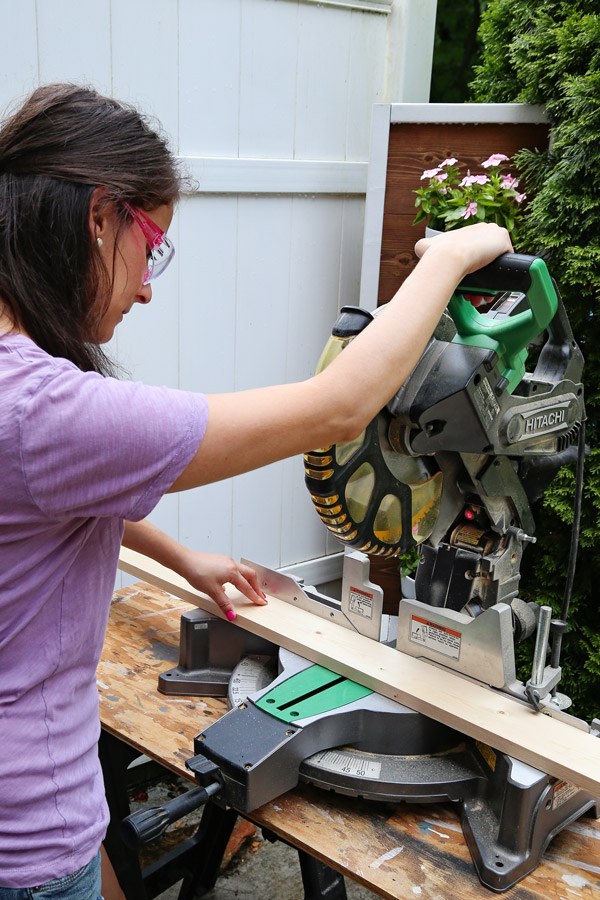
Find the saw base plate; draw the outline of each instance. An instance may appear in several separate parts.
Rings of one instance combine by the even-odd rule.
[[[288,651],[280,649],[277,660],[267,655],[246,656],[234,668],[229,686],[230,714],[197,737],[194,751],[219,764],[224,781],[225,796],[232,805],[249,811],[289,789],[290,772],[296,779],[336,793],[377,802],[455,803],[460,813],[463,830],[480,882],[495,892],[506,891],[534,869],[553,836],[588,810],[600,816],[600,803],[590,795],[476,741],[466,738],[406,707],[375,694],[339,709],[333,709],[286,725],[264,712],[264,700],[281,684],[288,693],[287,680],[306,672],[313,664]],[[361,734],[355,745],[347,743],[348,732]],[[360,704],[364,704],[366,727],[360,716]],[[288,702],[290,710],[306,698]]]

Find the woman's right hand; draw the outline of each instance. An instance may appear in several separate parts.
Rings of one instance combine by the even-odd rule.
[[[463,266],[465,275],[482,268],[504,253],[514,252],[508,231],[496,224],[481,222],[473,225],[442,233],[432,238],[423,238],[416,242],[415,249],[416,255],[420,258],[432,250],[445,254],[452,253],[459,253]]]

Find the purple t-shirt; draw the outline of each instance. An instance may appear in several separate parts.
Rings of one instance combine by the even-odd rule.
[[[0,887],[31,887],[76,871],[94,856],[104,836],[108,817],[97,751],[99,729],[96,669],[102,647],[124,520],[139,520],[147,515],[193,457],[203,437],[208,416],[205,396],[84,373],[66,360],[51,357],[22,335],[0,336]]]

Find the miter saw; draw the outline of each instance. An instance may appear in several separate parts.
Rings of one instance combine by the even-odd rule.
[[[416,367],[401,389],[356,440],[305,454],[305,479],[320,520],[346,546],[341,599],[334,599],[287,576],[253,564],[265,591],[339,624],[513,696],[516,700],[596,734],[599,729],[565,713],[571,701],[557,690],[561,639],[567,628],[568,589],[561,616],[553,619],[551,609],[519,598],[520,565],[524,546],[535,541],[531,503],[540,497],[561,464],[577,460],[579,496],[584,449],[583,361],[557,290],[541,258],[508,254],[466,279],[456,292]],[[233,709],[195,738],[195,756],[187,763],[199,783],[196,806],[210,798],[247,813],[295,786],[299,779],[342,793],[375,800],[431,802],[449,800],[459,804],[465,835],[481,882],[495,891],[506,890],[534,868],[549,841],[561,828],[590,808],[600,815],[600,807],[594,797],[304,659],[197,610],[182,617],[179,666],[161,676],[160,689],[169,693],[228,694]],[[383,614],[383,591],[369,580],[369,556],[401,556],[417,544],[420,552],[415,579],[402,579],[403,593],[397,617]],[[343,308],[318,366],[322,370],[374,317],[360,308]],[[182,810],[167,807],[130,816],[124,827],[132,844],[158,835]],[[532,675],[524,684],[516,676],[515,643],[536,636]],[[526,370],[528,354],[538,357],[531,371]]]

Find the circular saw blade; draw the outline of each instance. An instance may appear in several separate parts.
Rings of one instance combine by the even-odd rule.
[[[393,448],[389,440],[389,430],[393,420],[385,408],[370,423],[362,434],[352,441],[329,446],[304,454],[305,480],[318,514],[329,530],[346,545],[373,555],[387,557],[400,555],[428,538],[432,532],[438,515],[442,488],[442,475],[433,459],[406,455]],[[317,373],[327,366],[347,345],[357,331],[351,334],[351,326],[340,334],[335,329],[324,350],[317,368]],[[357,330],[367,325],[362,317]]]

